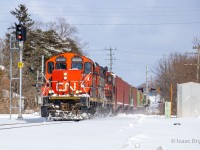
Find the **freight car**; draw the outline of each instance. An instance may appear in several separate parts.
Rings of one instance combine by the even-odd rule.
[[[69,52],[67,53],[63,53],[52,57],[46,61],[46,65],[45,72],[46,81],[45,85],[42,90],[43,103],[41,107],[41,116],[50,118],[56,120],[78,120],[93,117],[100,115],[104,115],[115,114],[122,112],[128,113],[137,108],[136,103],[136,97],[137,89],[130,85],[122,79],[111,72],[108,72],[107,67],[103,67],[84,56],[79,54]],[[137,102],[141,101],[141,97]]]

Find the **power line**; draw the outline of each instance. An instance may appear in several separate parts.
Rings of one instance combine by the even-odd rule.
[[[122,10],[120,11],[129,12],[169,12],[170,10],[170,14],[172,12],[187,12],[191,11],[192,12],[196,11],[200,11],[199,9],[178,9],[174,7],[174,8],[171,7],[170,9],[166,10],[168,9],[163,9],[163,7],[159,7],[162,9],[160,10],[154,10],[160,8],[158,7],[152,7],[151,10],[148,10],[144,7],[143,9],[139,9],[132,7],[134,8],[96,8],[73,7],[47,7],[45,6],[46,9],[49,9],[48,12],[109,12],[116,12]],[[37,7],[28,7],[30,6],[26,7],[29,8],[30,11],[38,12],[42,12],[45,11],[40,9],[41,7],[38,7],[39,8],[38,10]],[[1,7],[1,11],[9,10],[10,9],[2,8]],[[190,8],[199,8],[200,6],[196,7],[187,7]],[[77,9],[78,10],[73,10],[73,9]],[[55,10],[58,9],[60,10]],[[142,8],[141,6],[140,8]],[[166,6],[165,8],[167,8]],[[180,8],[182,8],[181,6]],[[184,8],[186,8],[185,6]],[[82,8],[82,10],[80,9]]]
[[[165,6],[149,7],[151,6],[147,7],[149,6],[141,7],[134,7],[136,6],[132,7],[94,7],[90,8],[92,7],[75,6],[66,7],[64,6],[65,7],[58,6],[54,7],[50,6],[45,6],[45,8],[64,8],[69,9],[73,8],[74,10],[74,8],[81,9],[81,8],[88,9],[104,9],[102,10],[107,9],[126,9],[124,10],[131,9],[139,9],[137,8],[142,9],[140,8],[144,9],[148,9],[150,8],[157,9],[161,8],[162,9],[166,9],[171,8],[169,9],[186,8],[199,8],[200,6],[195,5],[191,6],[193,5],[188,6],[190,5],[181,6],[180,5],[176,6]],[[28,8],[41,8],[36,5],[34,6],[35,5],[27,5]],[[7,5],[7,8],[10,7],[16,7],[16,5]],[[2,9],[6,9],[5,7],[0,8]],[[43,7],[42,5],[41,7]]]
[[[72,23],[71,25],[84,26],[111,26],[115,25],[120,26],[141,26],[139,25],[144,26],[150,26],[165,25],[183,25],[196,24],[200,24],[200,22],[167,22],[165,23],[117,23],[111,24],[101,23],[97,24],[99,23],[74,23],[76,24]],[[0,22],[14,22],[12,21],[4,21],[0,20]]]
[[[2,23],[6,23],[10,22],[10,23],[14,21],[0,21]]]
[[[80,13],[82,14],[67,14],[67,16],[82,17],[156,17],[169,16],[169,17],[171,16],[176,17],[174,16],[179,16],[183,17],[187,16],[191,17],[192,16],[199,16],[200,14],[175,14],[169,13],[171,14],[163,14],[163,15],[159,13],[158,15],[154,15],[147,13],[149,14],[137,15],[131,15],[133,14],[127,15],[107,15],[109,14],[103,15],[98,15],[84,14]],[[52,11],[48,11],[48,13],[47,13],[45,13],[45,16],[56,16],[59,15],[54,12],[52,13],[54,14],[48,14]],[[35,12],[30,15],[34,15],[32,16],[36,15],[37,16],[41,14],[39,12],[38,14],[36,10]],[[8,13],[1,12],[1,16],[3,14],[10,14]],[[63,11],[59,11],[58,13],[62,12]],[[44,12],[42,13],[44,14]]]
[[[72,24],[70,25],[85,26],[111,26],[115,25],[120,26],[139,26],[137,25],[141,26],[139,25],[144,26],[150,26],[165,25],[181,25],[196,24],[200,24],[200,22],[169,22],[167,23],[123,23],[119,24],[121,23],[111,24],[106,24],[98,23],[100,24],[94,23],[96,24],[92,23],[87,23],[83,24],[83,23]]]
[[[127,50],[123,50],[120,52],[132,53],[130,54],[137,55],[141,55],[145,56],[143,55],[148,56],[160,56],[164,54],[162,53],[159,54],[158,52],[152,53],[154,52],[149,53],[144,51],[145,50],[137,51]],[[120,51],[119,48],[118,50]],[[141,52],[142,51],[144,52]]]
[[[124,63],[122,64],[126,64],[127,66],[127,64],[132,65],[146,65],[144,66],[149,65],[149,63],[147,64],[148,63],[143,63],[130,61],[125,60],[121,59],[117,60]]]
[[[96,13],[101,12],[106,13],[110,12],[111,13],[116,13],[118,12],[125,13],[129,12],[128,13],[132,12],[130,13],[135,13],[139,12],[140,14],[140,12],[145,13],[162,13],[160,12],[166,13],[164,12],[170,13],[176,12],[176,13],[179,12],[199,12],[200,10],[170,10],[171,11],[169,12],[169,10],[133,10],[119,11],[106,10],[102,11],[96,10],[48,10],[48,14],[51,13],[61,13],[65,12],[70,13]],[[29,11],[34,11],[36,14],[36,12],[40,13],[38,12],[43,12],[43,10],[31,10]]]
[[[157,15],[82,15],[84,14],[78,15],[69,15],[69,14],[66,16],[70,17],[68,16],[73,17],[98,17],[96,18],[100,17],[104,18],[111,17],[116,17],[120,18],[121,17],[127,17],[125,18],[130,17],[130,18],[137,17],[167,17],[165,16],[172,17],[177,17],[175,16],[183,17],[190,16],[188,17],[195,16],[199,16],[200,14],[191,14],[179,15],[175,14],[177,15],[172,14],[166,15],[159,15],[161,14]],[[58,14],[53,14],[55,15],[46,15],[49,16],[55,16]],[[35,15],[34,13],[33,15]]]
[[[160,15],[162,14],[156,15],[149,15],[151,14],[144,15],[146,14],[142,15],[99,15],[83,14],[67,14],[67,17],[88,17],[103,18],[116,17],[121,18],[119,17],[124,18],[124,17],[128,18],[141,17],[186,17],[199,16],[200,14],[185,14],[183,15],[179,14],[181,15],[174,14]],[[45,16],[58,16],[58,14],[51,14],[47,13],[49,14],[45,14]],[[38,16],[38,14],[31,14],[34,16]],[[5,13],[3,14],[8,14],[6,13]]]

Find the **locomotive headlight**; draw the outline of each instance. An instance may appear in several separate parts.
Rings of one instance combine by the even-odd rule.
[[[80,91],[76,90],[76,94],[79,94],[79,92]]]
[[[53,90],[49,90],[49,94],[53,94],[55,92]]]
[[[67,80],[67,73],[66,72],[62,75],[64,75],[64,80]]]

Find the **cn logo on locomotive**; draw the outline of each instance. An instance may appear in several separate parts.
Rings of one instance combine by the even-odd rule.
[[[56,84],[56,91],[60,92],[58,91],[64,92],[68,92],[66,91],[70,88],[72,91],[76,91],[77,86],[75,81],[73,86],[69,85],[69,83],[68,82],[62,83],[64,82],[59,82],[57,83]]]

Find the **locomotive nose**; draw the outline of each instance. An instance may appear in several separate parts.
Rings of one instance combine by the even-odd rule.
[[[52,73],[52,88],[54,92],[55,90],[55,94],[63,95],[70,94],[74,94],[77,92],[75,91],[80,91],[80,82],[82,77],[81,75],[81,71],[79,70],[54,70]]]

